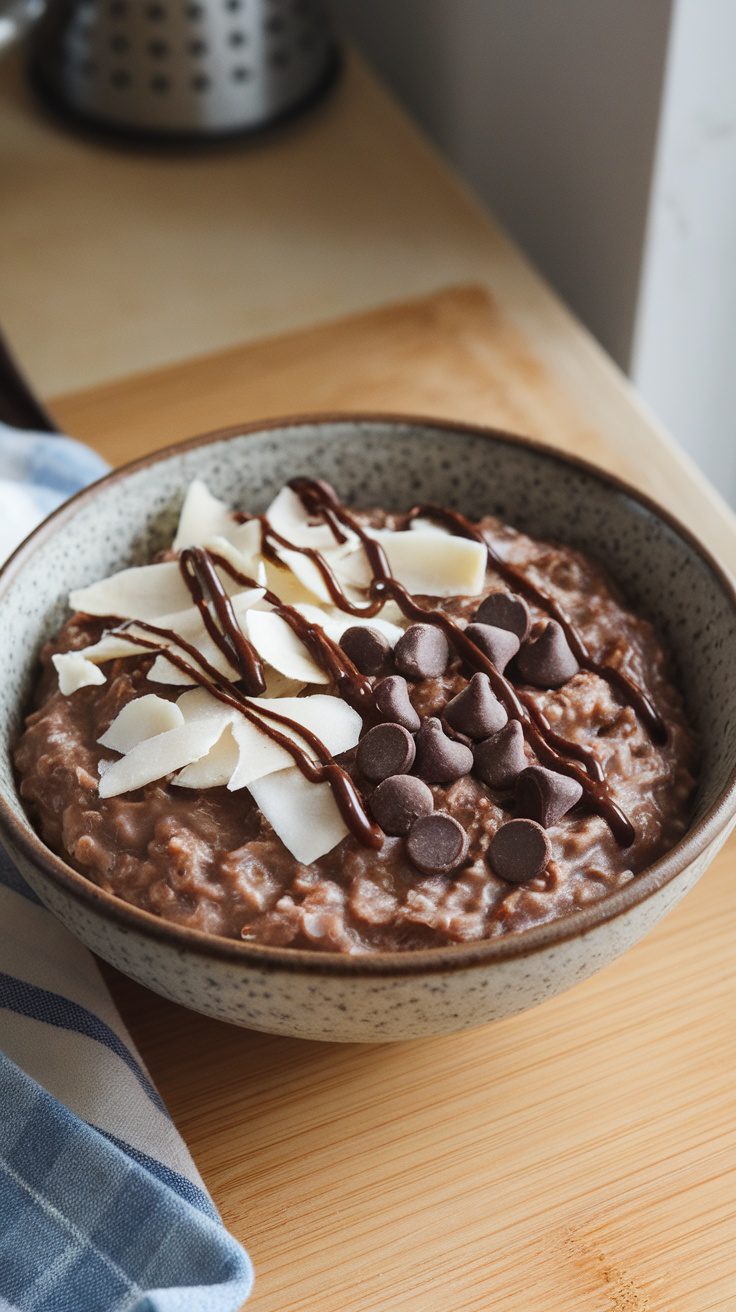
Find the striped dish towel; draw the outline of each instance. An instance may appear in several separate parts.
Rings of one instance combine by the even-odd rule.
[[[149,1077],[91,956],[45,909],[0,850],[0,1312],[238,1312],[251,1290],[252,1270],[248,1256],[224,1228],[190,1156]],[[47,513],[77,489],[105,472],[104,462],[86,447],[62,437],[17,432],[0,423],[0,559]]]

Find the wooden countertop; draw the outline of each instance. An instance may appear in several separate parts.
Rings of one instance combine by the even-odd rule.
[[[37,390],[46,398],[363,309],[459,284],[476,283],[491,293],[539,361],[555,376],[593,429],[635,464],[643,447],[664,453],[659,491],[665,499],[695,494],[719,522],[724,506],[700,472],[672,442],[604,352],[454,175],[355,55],[348,58],[344,76],[332,96],[291,128],[255,143],[191,155],[135,152],[76,136],[45,118],[24,83],[20,61],[17,55],[0,64],[0,277],[2,326]],[[726,553],[729,541],[714,528],[713,543]]]
[[[228,1224],[253,1254],[257,1276],[252,1312],[598,1312],[725,1312],[736,1283],[736,1235],[731,1187],[736,1161],[733,1109],[736,977],[727,969],[736,908],[732,841],[694,892],[649,938],[602,974],[534,1011],[465,1035],[380,1048],[300,1043],[242,1031],[194,1015],[112,975],[113,994]],[[288,410],[377,409],[449,415],[531,431],[548,442],[590,456],[655,492],[670,481],[672,506],[735,554],[733,527],[685,481],[678,461],[654,441],[624,453],[599,430],[484,290],[464,288],[251,344],[79,393],[54,403],[59,417],[117,462],[193,430]]]
[[[653,1312],[727,1312],[736,1302],[733,974],[727,969],[736,908],[731,843],[693,894],[647,940],[602,974],[537,1010],[470,1034],[376,1049],[297,1043],[245,1032],[198,1017],[114,976],[115,996],[229,1226],[248,1245],[257,1267],[253,1312]],[[621,375],[502,233],[465,192],[358,61],[352,59],[337,95],[290,131],[259,144],[190,158],[127,153],[73,138],[41,117],[22,86],[17,59],[0,68],[0,277],[3,323],[28,372],[66,426],[117,461],[198,429],[279,412],[330,407],[417,410],[515,426],[598,460],[642,484],[686,519],[733,567],[736,551],[731,512],[645,410]],[[386,301],[426,298],[313,330],[306,326]],[[470,288],[427,295],[459,282]]]
[[[4,328],[39,389],[47,396],[212,351],[450,284],[477,281],[490,272],[503,239],[373,77],[353,57],[333,94],[312,112],[285,130],[253,143],[182,155],[125,150],[75,136],[45,119],[24,83],[18,58],[0,64],[0,175],[4,183],[0,220],[0,277]]]

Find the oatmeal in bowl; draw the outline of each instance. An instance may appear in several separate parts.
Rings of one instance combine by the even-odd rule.
[[[677,841],[688,827],[697,749],[661,645],[651,625],[630,613],[601,569],[580,552],[538,541],[490,517],[474,522],[440,505],[417,505],[404,513],[348,508],[326,482],[296,477],[261,515],[231,510],[196,479],[187,492],[174,542],[163,560],[117,573],[70,594],[71,618],[45,648],[43,681],[15,755],[21,794],[47,843],[98,886],[154,914],[196,929],[250,942],[345,953],[401,951],[493,938],[566,916],[621,887]]]
[[[515,438],[460,426],[378,420],[305,421],[201,439],[110,476],[48,522],[26,564],[26,587],[35,571],[49,603],[42,614],[13,620],[44,639],[39,678],[30,659],[19,663],[27,713],[7,739],[14,797],[5,839],[42,897],[104,956],[161,992],[236,1023],[313,1037],[380,1039],[459,1028],[527,1006],[591,972],[636,939],[693,883],[731,823],[733,742],[720,720],[727,685],[692,607],[693,584],[722,645],[733,639],[733,599],[715,564],[663,513],[598,471]]]

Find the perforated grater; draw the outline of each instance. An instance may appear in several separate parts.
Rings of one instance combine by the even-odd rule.
[[[329,15],[321,0],[105,0],[29,0],[25,8],[43,10],[31,33],[31,73],[37,88],[59,108],[101,126],[161,136],[201,137],[260,129],[291,115],[327,88],[337,70],[337,47]],[[15,13],[25,7],[15,0]]]

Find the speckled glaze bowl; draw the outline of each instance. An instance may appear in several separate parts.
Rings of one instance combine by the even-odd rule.
[[[736,805],[736,594],[727,576],[691,535],[654,504],[601,471],[526,440],[498,432],[434,421],[328,417],[281,421],[211,434],[126,466],[80,494],[43,523],[15,553],[0,577],[0,643],[4,678],[0,686],[0,835],[26,879],[46,905],[94,951],[142,984],[193,1009],[242,1026],[311,1039],[347,1041],[380,1041],[443,1033],[480,1024],[533,1006],[602,968],[645,934],[698,880],[735,823]],[[653,620],[672,651],[704,748],[702,777],[692,827],[674,849],[618,892],[564,919],[492,941],[356,958],[226,940],[168,923],[103,892],[50,851],[32,829],[19,799],[10,758],[36,672],[39,648],[65,618],[67,592],[133,563],[143,563],[172,538],[185,486],[197,475],[230,503],[261,510],[282,483],[299,471],[330,478],[346,501],[402,508],[418,499],[444,501],[475,517],[490,512],[535,535],[568,542],[602,559],[634,607]]]

